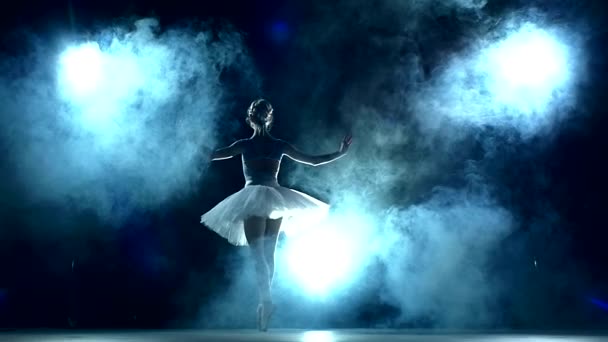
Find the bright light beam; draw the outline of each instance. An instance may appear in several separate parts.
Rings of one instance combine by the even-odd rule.
[[[555,122],[567,115],[576,102],[576,85],[582,75],[579,71],[584,55],[578,34],[558,27],[542,27],[530,22],[511,22],[498,29],[499,38],[491,37],[484,38],[471,46],[471,50],[452,58],[431,81],[411,98],[422,124],[422,129],[434,131],[446,126],[440,124],[437,115],[449,118],[453,123],[468,125],[515,129],[521,132],[523,137],[531,136],[551,128]]]
[[[337,282],[345,278],[353,267],[352,262],[352,255],[354,252],[352,244],[337,232],[332,230],[319,229],[310,232],[294,241],[290,242],[287,260],[289,267],[298,281],[308,292],[316,294],[323,294],[331,288]]]
[[[478,68],[482,69],[487,76],[486,85],[495,98],[497,102],[527,113],[542,111],[554,96],[554,92],[566,85],[570,77],[568,48],[552,34],[531,24],[527,24],[501,41],[495,43],[486,49],[479,61]]]
[[[98,44],[94,41],[77,46],[68,48],[60,57],[61,79],[64,85],[70,93],[79,96],[86,96],[96,91],[100,83],[103,76],[103,56]]]
[[[97,135],[103,144],[110,143],[121,134],[118,126],[125,125],[125,118],[131,104],[137,103],[143,89],[146,85],[150,88],[155,88],[150,84],[146,84],[146,78],[150,78],[154,70],[158,70],[158,62],[152,58],[148,59],[142,56],[138,56],[131,46],[116,42],[102,50],[97,42],[89,42],[73,46],[66,49],[59,58],[58,79],[58,85],[62,96],[71,106],[77,115],[73,116],[81,124],[84,129]]]
[[[324,297],[332,291],[342,288],[354,279],[365,266],[368,261],[373,242],[371,237],[372,225],[367,217],[351,211],[346,213],[338,214],[334,213],[322,224],[294,235],[290,235],[285,246],[280,251],[286,261],[287,271],[295,284],[303,289],[306,294],[313,297]]]
[[[304,342],[333,342],[337,340],[334,338],[334,334],[330,331],[308,331],[303,333],[301,341]]]

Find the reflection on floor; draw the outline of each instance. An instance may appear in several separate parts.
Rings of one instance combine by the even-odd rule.
[[[176,342],[204,341],[225,342],[245,341],[292,342],[319,342],[364,341],[384,342],[400,341],[407,342],[436,342],[440,341],[453,342],[471,341],[476,342],[602,342],[608,341],[608,333],[562,332],[461,332],[410,330],[333,330],[315,331],[278,329],[263,333],[252,330],[155,330],[133,331],[52,331],[31,330],[27,331],[15,330],[0,331],[0,341],[21,341],[25,342],[42,341],[57,342],[61,341],[130,342],[159,342],[163,341]]]

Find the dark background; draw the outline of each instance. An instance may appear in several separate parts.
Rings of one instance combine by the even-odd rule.
[[[2,211],[0,251],[0,327],[147,327],[190,326],[198,311],[201,304],[231,282],[232,276],[226,265],[239,262],[234,249],[212,233],[199,227],[197,216],[242,186],[242,176],[238,159],[213,165],[200,181],[200,189],[158,209],[133,211],[119,228],[108,229],[93,213],[58,205],[28,202],[16,182],[17,176],[10,165],[9,148],[2,148]],[[517,216],[518,226],[494,252],[495,267],[529,284],[537,282],[540,287],[512,285],[511,292],[525,302],[528,296],[532,307],[549,304],[531,299],[545,291],[542,273],[531,277],[520,271],[520,261],[555,247],[554,242],[565,252],[543,262],[551,266],[551,277],[559,276],[564,264],[564,279],[581,274],[586,278],[574,291],[549,290],[558,313],[576,313],[526,320],[517,317],[508,296],[503,298],[504,317],[497,326],[519,328],[574,328],[601,327],[608,323],[606,309],[580,298],[592,297],[608,301],[606,200],[608,168],[605,161],[608,144],[605,106],[608,34],[605,25],[607,5],[602,1],[536,1],[532,4],[547,12],[552,20],[587,26],[583,46],[587,54],[585,81],[578,86],[578,105],[557,131],[548,135],[498,147],[501,156],[484,163],[498,201]],[[107,26],[137,18],[153,16],[165,27],[204,21],[219,26],[229,24],[242,34],[261,82],[260,91],[234,92],[225,125],[236,128],[220,139],[222,145],[250,133],[241,118],[251,98],[263,95],[271,99],[278,112],[302,105],[313,111],[320,108],[337,108],[347,85],[358,84],[378,67],[373,58],[386,52],[373,43],[378,39],[390,39],[403,34],[398,27],[399,18],[385,1],[372,1],[358,12],[356,4],[326,4],[304,1],[247,1],[225,0],[192,2],[172,1],[21,1],[2,8],[0,54],[6,60],[28,53],[33,47],[32,40],[53,40],[60,35],[85,35]],[[431,73],[449,52],[457,52],[466,45],[462,38],[470,28],[460,12],[428,13],[420,21],[414,42],[425,71]],[[329,318],[328,326],[370,327],[395,315],[398,309],[369,296],[366,307],[349,315],[348,321]],[[326,20],[328,11],[348,34],[335,41],[306,31]],[[482,11],[496,17],[532,5],[529,1],[489,1]],[[278,118],[275,130],[297,142],[303,117]],[[350,122],[337,111],[326,111],[313,117],[331,128],[347,130]],[[62,219],[87,229],[61,231],[38,238],[42,226],[61,226]],[[194,269],[202,280],[197,293],[181,293]],[[239,78],[225,71],[222,80],[227,88],[239,90]],[[305,50],[302,40],[319,38],[317,49]],[[458,181],[445,175],[430,179],[440,185]],[[363,101],[368,105],[382,107],[382,98],[371,96]],[[170,266],[160,268],[154,260],[160,254],[170,261]],[[411,322],[406,326],[429,327],[434,325],[424,320]],[[365,132],[355,132],[355,144],[365,144]],[[519,250],[517,241],[524,237],[534,241]],[[398,197],[408,188],[394,188],[392,196]],[[374,20],[366,20],[370,6],[375,8]],[[320,90],[319,80],[323,80],[323,92],[310,98],[310,94]],[[296,166],[287,163],[282,170],[287,174]],[[399,53],[406,55],[413,47],[404,45]],[[480,147],[473,143],[469,153],[474,156]],[[423,191],[409,202],[421,201],[425,195]],[[389,94],[394,84],[379,85]],[[545,227],[540,233],[534,229],[539,225]],[[37,220],[53,217],[53,222]],[[546,218],[548,210],[556,215]]]

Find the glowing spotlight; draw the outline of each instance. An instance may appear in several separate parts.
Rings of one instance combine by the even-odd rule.
[[[306,290],[315,294],[323,294],[333,285],[340,280],[347,276],[350,271],[353,267],[352,262],[353,247],[346,238],[336,231],[319,229],[298,238],[294,241],[290,241],[287,259],[290,268],[299,282]]]
[[[131,105],[141,101],[144,86],[154,90],[161,88],[166,81],[148,82],[159,64],[157,59],[134,50],[133,47],[117,41],[102,51],[96,42],[90,42],[70,47],[60,55],[58,70],[58,85],[61,96],[66,100],[77,115],[73,115],[72,119],[76,120],[87,130],[96,134],[105,144],[120,136],[120,128]]]
[[[493,53],[498,72],[502,80],[515,86],[526,87],[537,87],[545,85],[546,83],[555,84],[559,84],[563,80],[566,69],[565,50],[554,38],[549,36],[546,32],[538,30],[534,31],[527,30],[518,32],[497,46]]]
[[[472,49],[452,58],[441,72],[429,83],[429,87],[420,92],[415,92],[412,102],[425,129],[435,131],[443,127],[435,116],[422,113],[435,113],[452,119],[454,123],[477,126],[505,127],[520,131],[523,137],[529,137],[549,129],[571,111],[576,102],[576,85],[582,75],[579,71],[585,56],[584,51],[580,48],[581,38],[578,33],[557,27],[548,27],[542,28],[530,22],[525,23],[510,21],[495,29],[500,38],[492,37],[482,38],[477,44],[471,45]]]
[[[330,293],[341,289],[350,284],[365,267],[369,261],[371,250],[374,246],[373,227],[370,217],[363,214],[356,207],[339,214],[335,212],[324,222],[301,232],[289,236],[286,243],[278,253],[282,254],[281,259],[285,260],[285,270],[289,280],[299,287],[309,296],[323,298]]]
[[[81,96],[90,94],[96,90],[103,76],[103,56],[98,44],[94,42],[90,42],[74,47],[69,48],[60,56],[61,77],[64,83],[72,93]]]
[[[554,95],[554,91],[564,86],[570,77],[568,51],[567,47],[549,32],[541,29],[529,23],[505,38],[489,47],[483,55],[480,66],[488,76],[487,81],[488,88],[498,102],[514,107],[525,112],[542,110]]]

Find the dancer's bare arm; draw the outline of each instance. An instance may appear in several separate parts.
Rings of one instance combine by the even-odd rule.
[[[350,145],[352,142],[352,135],[348,133],[344,138],[338,151],[333,153],[322,155],[311,155],[303,152],[299,150],[289,143],[285,143],[284,154],[290,158],[298,162],[309,165],[315,166],[325,164],[333,161],[340,158],[346,154]]]
[[[230,146],[218,149],[213,152],[211,156],[211,160],[215,161],[216,160],[222,160],[231,158],[234,156],[241,154],[243,151],[242,141],[240,140],[239,140],[230,145]]]

